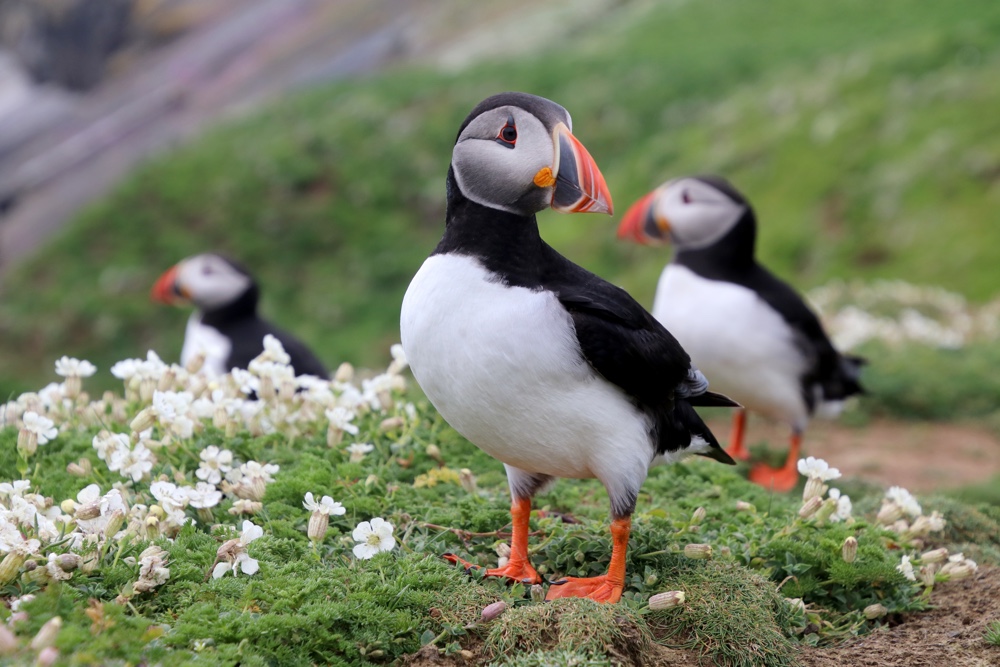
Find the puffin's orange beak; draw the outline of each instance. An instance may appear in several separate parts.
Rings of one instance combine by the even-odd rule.
[[[553,209],[566,213],[591,212],[612,214],[613,208],[611,197],[604,178],[592,157],[580,141],[574,137],[564,123],[558,123],[553,133],[553,138],[556,145],[555,165],[543,180],[555,185],[551,205]],[[539,181],[545,168],[536,177],[536,184],[542,185]]]
[[[644,245],[666,242],[669,238],[669,223],[665,220],[656,216],[655,209],[655,200],[659,190],[653,190],[634,203],[629,209],[621,221],[618,230],[618,238],[630,240]]]
[[[162,274],[157,280],[151,290],[151,298],[152,300],[172,305],[177,303],[178,297],[185,296],[178,288],[176,282],[178,267],[175,265]]]

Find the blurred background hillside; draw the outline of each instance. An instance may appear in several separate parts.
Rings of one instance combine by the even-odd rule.
[[[90,359],[103,370],[94,386],[115,384],[106,371],[114,361],[155,349],[167,360],[178,359],[187,312],[150,304],[148,289],[160,272],[184,256],[208,250],[227,252],[249,264],[263,285],[265,315],[304,338],[329,364],[381,365],[398,334],[398,311],[407,283],[442,233],[445,177],[456,127],[476,102],[495,91],[517,89],[551,97],[571,110],[576,132],[606,175],[619,217],[638,196],[675,174],[714,172],[728,176],[754,203],[760,224],[759,257],[802,291],[840,281],[862,285],[818,293],[831,308],[849,308],[840,334],[872,358],[861,419],[880,414],[929,419],[976,419],[1000,431],[1000,346],[996,345],[1000,264],[1000,5],[992,0],[803,3],[795,0],[603,0],[501,3],[394,1],[106,2],[86,40],[69,42],[59,26],[86,2],[1,0],[0,7],[3,74],[0,108],[0,395],[39,388],[53,379],[52,361],[64,354]],[[565,255],[626,288],[648,306],[669,251],[617,243],[616,219],[542,214],[542,235]],[[903,321],[914,336],[853,335],[849,328],[881,317]],[[886,287],[877,299],[864,289],[880,279],[944,288],[924,298],[904,286]]]

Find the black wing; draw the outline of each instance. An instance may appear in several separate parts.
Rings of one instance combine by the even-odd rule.
[[[594,369],[609,381],[618,386],[640,403],[651,407],[671,405],[678,386],[688,383],[691,359],[676,339],[624,290],[575,265],[553,251],[550,266],[554,269],[543,282],[544,286],[556,293],[560,302],[571,315],[583,355]]]
[[[231,340],[232,346],[227,364],[228,368],[239,368],[246,369],[250,362],[263,351],[263,339],[268,333],[279,340],[290,357],[290,363],[297,375],[312,375],[328,380],[329,374],[324,365],[304,343],[290,334],[259,318],[241,320],[241,321],[223,331]]]
[[[809,389],[814,385],[819,385],[826,400],[839,399],[864,392],[859,382],[860,368],[866,361],[862,358],[840,354],[829,339],[818,317],[792,288],[758,264],[743,285],[753,290],[790,325],[796,334],[798,346],[806,357],[809,369],[802,379],[807,402],[812,409],[815,397]]]

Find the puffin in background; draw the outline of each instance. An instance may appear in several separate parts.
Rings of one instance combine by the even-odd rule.
[[[210,375],[221,375],[235,368],[246,369],[251,360],[263,351],[263,339],[269,333],[279,340],[290,357],[290,363],[297,375],[311,375],[327,379],[328,370],[304,343],[260,317],[257,313],[260,290],[255,280],[243,266],[231,259],[215,254],[200,254],[183,260],[166,271],[154,284],[151,294],[153,300],[172,305],[193,305],[195,309],[187,323],[180,363],[185,364],[199,353],[205,354],[204,368]]]
[[[565,259],[540,238],[535,213],[549,207],[564,212],[612,212],[612,203],[603,176],[584,146],[572,135],[569,112],[549,100],[524,93],[502,93],[480,102],[460,126],[448,174],[446,225],[442,240],[414,277],[401,304],[401,340],[413,374],[433,405],[458,432],[505,465],[512,499],[512,544],[507,565],[486,571],[486,575],[539,584],[541,579],[527,558],[531,497],[555,478],[595,478],[602,482],[610,497],[613,546],[608,573],[597,577],[562,579],[549,587],[547,598],[585,597],[604,602],[619,601],[625,582],[625,558],[636,497],[651,465],[697,454],[733,464],[693,408],[697,406],[735,406],[728,398],[707,391],[708,383],[673,336],[624,291]],[[473,568],[469,563],[449,554],[447,559]]]
[[[838,416],[847,397],[864,392],[858,378],[865,359],[839,353],[830,342],[817,316],[794,290],[755,260],[756,218],[750,203],[726,180],[717,176],[694,176],[669,181],[637,201],[621,220],[618,236],[644,244],[672,243],[677,249],[673,261],[666,266],[658,282],[652,314],[677,337],[697,365],[712,379],[713,387],[739,401],[744,407],[791,426],[791,447],[785,464],[777,470],[761,464],[752,468],[749,478],[758,484],[787,492],[798,482],[797,464],[803,432],[812,416]],[[744,409],[735,413],[729,454],[742,460],[749,457],[744,442],[746,414]]]

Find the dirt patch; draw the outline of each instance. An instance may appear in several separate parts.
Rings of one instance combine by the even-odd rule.
[[[885,628],[837,647],[805,648],[800,657],[802,667],[992,667],[1000,663],[1000,647],[990,645],[983,639],[988,624],[1000,619],[1000,568],[982,568],[975,577],[962,581],[939,584],[932,596],[933,610],[906,616],[902,624]]]
[[[918,493],[957,487],[986,481],[1000,473],[1000,438],[985,428],[959,424],[876,420],[862,427],[851,427],[832,422],[815,421],[804,436],[803,456],[815,456],[825,459],[848,477],[861,477],[885,486],[899,485]],[[773,447],[787,446],[788,432],[785,427],[751,415],[748,426],[747,441],[752,451],[757,444],[766,443]],[[729,442],[729,423],[722,420],[712,420],[710,426],[723,442]]]

